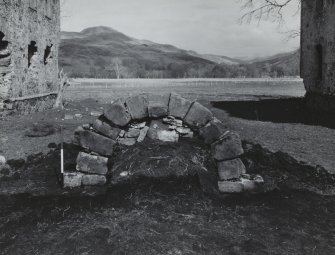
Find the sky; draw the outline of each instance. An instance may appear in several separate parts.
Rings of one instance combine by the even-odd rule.
[[[296,13],[296,6],[289,6],[285,13],[285,23],[280,25],[270,20],[264,20],[260,24],[256,21],[241,24],[239,19],[243,13],[241,0],[62,0],[62,21],[61,26],[63,31],[73,31],[78,32],[88,27],[99,26],[108,26],[134,38],[149,40],[158,43],[171,44],[183,49],[196,51],[202,54],[210,54],[223,55],[231,57],[246,58],[262,57],[297,49],[299,45],[299,38],[288,40],[287,31],[299,28],[300,18]]]

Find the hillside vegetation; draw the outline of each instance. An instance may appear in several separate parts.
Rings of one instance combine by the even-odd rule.
[[[219,78],[234,77],[295,76],[299,74],[299,52],[288,53],[261,60],[254,62],[247,62],[223,56],[209,55],[202,55],[192,51],[183,50],[171,45],[160,44],[145,40],[139,40],[128,36],[109,27],[92,27],[79,32],[62,32],[62,40],[60,50],[60,67],[72,77],[105,78]]]

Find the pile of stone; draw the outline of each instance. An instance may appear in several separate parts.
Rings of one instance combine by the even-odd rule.
[[[146,137],[164,142],[177,142],[182,138],[192,139],[196,134],[210,147],[212,156],[217,163],[219,180],[219,188],[222,193],[233,193],[252,190],[261,185],[262,181],[261,177],[253,177],[246,175],[246,169],[240,158],[244,153],[239,135],[227,129],[222,122],[214,117],[211,111],[199,103],[188,100],[177,94],[172,93],[165,95],[136,96],[125,99],[119,99],[113,102],[94,123],[81,126],[75,132],[75,143],[85,150],[78,155],[76,173],[64,173],[64,187],[72,187],[98,185],[104,185],[106,181],[106,175],[108,171],[108,159],[112,156],[115,149],[118,145],[130,146],[144,141]]]

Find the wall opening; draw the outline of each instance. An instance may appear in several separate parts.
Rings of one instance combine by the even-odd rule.
[[[8,47],[9,42],[8,41],[4,41],[3,39],[5,36],[5,34],[4,33],[0,31],[0,60],[2,58],[8,57],[9,55],[9,53],[5,52],[3,54],[1,53],[2,51],[6,51]]]
[[[314,66],[315,70],[315,79],[320,80],[322,80],[323,72],[323,48],[321,44],[319,44],[315,46],[315,60],[314,58],[315,64]]]
[[[53,46],[53,44],[52,44],[49,46],[50,45],[46,46],[46,48],[44,52],[44,65],[47,65],[48,61],[48,59],[51,59],[52,58],[51,54],[51,50]]]
[[[36,45],[36,42],[35,41],[31,41],[31,42],[28,46],[28,67],[32,66],[31,65],[31,62],[32,58],[36,52],[37,52],[38,48]]]

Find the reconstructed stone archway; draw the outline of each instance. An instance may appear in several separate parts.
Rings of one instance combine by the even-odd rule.
[[[178,142],[181,137],[191,139],[195,136],[201,138],[211,152],[212,157],[215,161],[218,169],[218,179],[219,191],[227,193],[236,193],[253,190],[263,183],[262,178],[258,176],[254,178],[246,174],[246,168],[240,158],[244,153],[241,140],[238,134],[227,129],[223,123],[214,117],[211,111],[199,103],[190,101],[177,94],[135,96],[125,99],[119,99],[113,102],[93,124],[80,127],[75,131],[75,143],[85,150],[78,155],[76,172],[64,173],[64,187],[106,185],[106,175],[108,171],[108,157],[112,157],[116,146],[130,146],[144,141],[146,137],[153,140],[159,140],[163,142]]]

